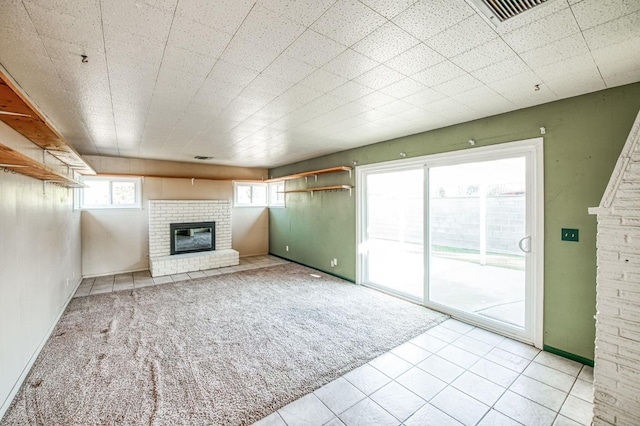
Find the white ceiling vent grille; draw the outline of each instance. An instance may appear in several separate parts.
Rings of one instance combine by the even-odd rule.
[[[548,0],[472,0],[487,17],[495,24],[505,21],[544,3]]]

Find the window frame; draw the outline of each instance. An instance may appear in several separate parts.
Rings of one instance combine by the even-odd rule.
[[[272,199],[272,188],[282,186],[282,191],[285,192],[285,180],[280,180],[282,181],[270,182],[268,185],[268,206],[271,208],[282,208],[286,207],[286,197],[284,193],[283,194],[281,203],[279,203],[275,200]],[[277,193],[277,188],[276,191]]]
[[[234,207],[268,207],[269,201],[269,189],[267,183],[251,182],[233,181],[233,193]],[[252,187],[252,203],[242,203],[238,201],[238,189],[241,187]],[[253,203],[253,188],[256,187],[264,188],[266,193],[265,199],[265,203]]]
[[[142,177],[129,177],[102,175],[97,175],[93,176],[80,176],[79,180],[84,183],[90,181],[107,181],[109,184],[109,203],[100,205],[86,205],[84,201],[84,192],[87,188],[80,188],[77,192],[77,201],[76,205],[78,210],[101,210],[124,209],[142,209]],[[113,182],[126,182],[133,183],[135,188],[135,202],[132,204],[113,204]]]

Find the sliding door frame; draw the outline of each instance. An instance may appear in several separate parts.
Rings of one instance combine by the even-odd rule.
[[[478,322],[471,317],[461,313],[451,312],[453,316],[519,340],[534,344],[537,348],[542,348],[543,342],[544,290],[544,179],[543,156],[543,137],[536,138],[469,149],[435,154],[407,159],[395,160],[356,167],[356,184],[358,189],[356,203],[356,284],[366,285],[363,280],[366,276],[365,243],[367,225],[366,220],[366,176],[371,173],[388,172],[419,167],[424,167],[424,203],[425,207],[424,246],[425,262],[424,275],[425,289],[423,305],[438,308],[428,303],[427,282],[429,275],[429,267],[428,262],[430,246],[428,223],[429,183],[428,169],[433,166],[479,161],[485,161],[528,153],[527,168],[532,175],[527,181],[527,215],[528,233],[531,237],[531,249],[527,271],[529,283],[526,296],[530,299],[528,316],[529,328],[523,333],[493,328],[490,323]],[[415,299],[407,298],[407,300],[416,303]],[[376,289],[386,291],[375,286]],[[400,295],[390,292],[396,296]]]

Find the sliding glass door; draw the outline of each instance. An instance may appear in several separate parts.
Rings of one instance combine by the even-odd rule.
[[[527,176],[525,156],[511,158],[431,167],[429,171],[429,233],[430,237],[429,264],[429,302],[464,313],[501,322],[520,329],[525,328],[525,273],[528,238],[526,223]]]
[[[366,229],[365,244],[362,248],[366,250],[365,282],[370,285],[384,289],[411,299],[422,301],[424,289],[424,204],[424,171],[421,167],[377,172],[366,175],[366,197],[367,207],[365,215]]]
[[[542,141],[538,139],[460,153],[442,154],[357,168],[359,183],[358,216],[360,220],[358,227],[358,282],[404,297],[470,322],[528,342],[541,343],[542,257],[541,231]]]

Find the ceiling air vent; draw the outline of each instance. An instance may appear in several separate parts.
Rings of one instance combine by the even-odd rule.
[[[548,0],[472,0],[487,17],[495,24],[505,21],[544,3]]]
[[[214,158],[215,157],[205,156],[200,156],[198,155],[194,157],[194,159],[201,160],[210,160]]]

